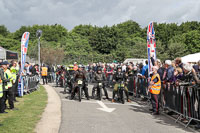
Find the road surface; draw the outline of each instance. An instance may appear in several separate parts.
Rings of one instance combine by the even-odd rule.
[[[136,100],[131,103],[125,103],[124,105],[120,103],[112,103],[108,100],[104,100],[100,101],[91,99],[89,100],[83,99],[82,102],[78,102],[78,100],[69,100],[70,94],[63,94],[63,88],[59,87],[55,87],[55,85],[51,84],[56,91],[59,95],[61,99],[62,105],[62,118],[59,132],[62,133],[178,133],[193,132],[181,125],[176,123],[171,119],[162,114],[158,116],[153,116],[148,112],[149,107],[146,103],[138,104]],[[89,85],[89,95],[91,96],[92,89],[92,85]],[[112,90],[108,90],[109,97],[111,98],[112,94]]]

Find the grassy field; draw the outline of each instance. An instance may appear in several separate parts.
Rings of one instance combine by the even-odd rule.
[[[0,133],[30,133],[34,132],[34,129],[37,123],[40,119],[45,107],[46,107],[47,101],[47,94],[44,87],[41,86],[39,90],[27,95],[23,96],[23,98],[20,98],[16,99],[20,102],[15,103],[15,107],[19,109],[20,110],[13,110],[15,111],[9,110],[5,110],[9,113],[5,114],[0,114]]]

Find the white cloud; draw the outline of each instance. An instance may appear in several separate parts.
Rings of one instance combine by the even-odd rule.
[[[200,21],[199,13],[200,11],[200,1],[194,0],[131,0],[24,0],[0,0],[0,24],[4,24],[11,31],[15,31],[23,25],[44,24],[53,24],[57,23],[62,25],[71,30],[75,26],[81,24],[89,24],[101,26],[107,25],[111,25],[115,24],[131,19],[139,23],[143,27],[147,25],[150,21],[163,22],[173,22],[180,23],[184,21],[191,21],[193,20]]]

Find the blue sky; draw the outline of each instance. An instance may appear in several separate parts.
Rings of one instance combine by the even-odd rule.
[[[4,25],[12,32],[18,29],[23,25],[44,24],[60,24],[64,26],[70,31],[74,26],[81,24],[88,24],[100,26],[117,24],[123,22],[127,20],[133,20],[139,23],[143,27],[147,25],[151,21],[155,21],[159,23],[163,23],[164,22],[169,23],[174,22],[179,24],[186,21],[200,21],[200,0],[0,0],[0,24]]]

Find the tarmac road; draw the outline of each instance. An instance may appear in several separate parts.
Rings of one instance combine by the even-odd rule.
[[[70,94],[63,94],[63,88],[59,87],[55,87],[55,85],[51,84],[56,91],[59,95],[61,99],[62,105],[62,116],[60,128],[59,132],[62,133],[178,133],[193,132],[181,125],[176,123],[171,119],[162,114],[158,116],[152,116],[148,110],[150,106],[143,104],[139,104],[133,100],[131,103],[120,104],[122,103],[111,103],[111,101],[105,100],[100,101],[91,99],[89,100],[83,99],[81,103],[77,100],[69,100]],[[92,89],[92,85],[89,85],[89,95],[91,96]],[[110,89],[108,92],[110,99],[112,96],[112,92]]]

